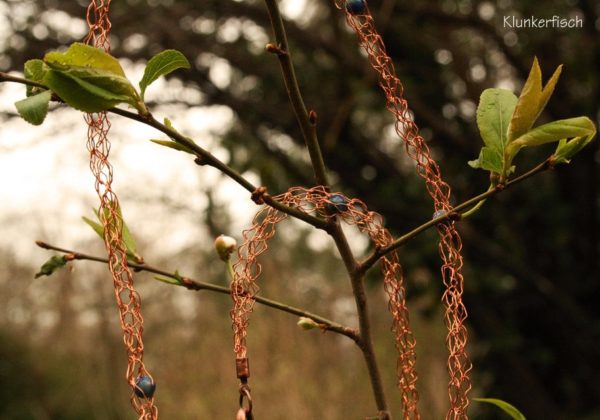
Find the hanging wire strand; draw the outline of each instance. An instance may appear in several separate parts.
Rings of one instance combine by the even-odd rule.
[[[95,186],[100,202],[99,216],[104,229],[104,240],[108,255],[108,264],[113,280],[121,327],[128,360],[126,374],[126,378],[132,390],[131,403],[141,420],[153,420],[158,418],[158,410],[154,403],[154,397],[141,398],[136,395],[137,384],[135,379],[144,376],[152,377],[143,364],[144,345],[142,340],[143,324],[140,298],[134,287],[133,274],[128,266],[126,249],[122,240],[122,228],[123,224],[117,196],[112,189],[113,169],[108,159],[111,145],[107,136],[111,126],[106,113],[86,114],[85,120],[88,125],[88,134],[87,147],[90,154],[90,168],[95,178]],[[90,30],[83,42],[110,52],[109,36],[111,25],[108,15],[110,0],[98,1],[92,0],[88,8],[86,18]]]
[[[436,162],[432,159],[430,151],[419,131],[409,111],[407,102],[403,96],[403,85],[396,75],[392,60],[386,52],[385,44],[373,25],[374,21],[366,4],[364,11],[354,14],[347,9],[345,0],[334,0],[337,8],[344,11],[348,25],[356,32],[359,44],[366,52],[372,67],[378,75],[378,82],[385,95],[387,109],[395,116],[395,132],[403,140],[407,154],[416,164],[416,171],[425,181],[427,190],[433,200],[435,211],[449,211],[451,207],[450,202],[451,190],[448,184],[442,180],[440,170]],[[469,375],[472,365],[466,350],[468,335],[464,322],[467,317],[467,310],[462,300],[463,288],[462,266],[463,262],[461,253],[462,243],[454,222],[450,221],[438,225],[438,231],[440,235],[439,250],[443,264],[441,270],[445,291],[442,298],[445,308],[445,323],[448,330],[447,345],[449,353],[447,366],[450,378],[448,388],[450,407],[445,419],[467,419],[467,410],[469,403],[468,394],[471,388]]]
[[[247,359],[246,337],[249,320],[254,304],[254,297],[259,290],[257,283],[263,269],[257,258],[268,250],[268,242],[275,235],[275,226],[289,216],[270,207],[265,207],[256,214],[251,228],[243,232],[244,241],[238,250],[238,260],[234,265],[234,277],[231,287],[234,306],[231,312],[234,335],[234,350],[237,360]],[[396,251],[381,258],[381,266],[384,279],[384,289],[389,298],[388,306],[393,318],[392,327],[398,352],[397,368],[398,384],[401,394],[405,419],[419,419],[417,409],[418,394],[416,389],[417,375],[415,368],[416,360],[415,350],[416,342],[409,325],[409,317],[406,302],[406,293],[403,283],[403,273]],[[357,226],[360,231],[368,235],[376,247],[386,247],[394,241],[388,230],[383,227],[383,217],[377,213],[368,211],[366,204],[357,199],[349,199],[338,193],[331,193],[321,186],[309,189],[294,187],[274,199],[308,214],[312,213],[324,217],[331,217],[335,214],[349,224]],[[343,204],[331,200],[332,196],[343,197]]]

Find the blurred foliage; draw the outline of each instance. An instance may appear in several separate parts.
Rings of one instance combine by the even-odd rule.
[[[505,398],[531,418],[595,418],[600,402],[600,312],[598,140],[565,167],[536,177],[492,199],[478,214],[460,225],[464,241],[466,294],[477,395]],[[467,161],[476,158],[480,144],[475,125],[475,106],[485,88],[501,86],[519,92],[535,54],[545,75],[564,63],[562,78],[539,123],[575,115],[587,115],[597,123],[600,112],[600,3],[591,0],[478,2],[466,0],[408,2],[373,0],[368,3],[405,87],[406,97],[458,203],[486,189],[488,178],[467,166]],[[201,101],[186,104],[193,107],[220,104],[230,107],[238,118],[221,143],[231,151],[229,164],[238,170],[256,172],[272,194],[292,186],[314,184],[275,58],[263,50],[271,35],[264,5],[259,1],[210,0],[195,2],[180,0],[128,0],[111,4],[113,54],[139,62],[166,48],[177,48],[192,62],[192,70],[178,74],[185,85],[201,91]],[[307,105],[318,113],[320,141],[336,182],[334,188],[361,199],[383,214],[396,235],[429,219],[433,211],[422,182],[404,156],[403,147],[391,132],[391,121],[372,72],[331,1],[306,3],[306,12],[286,22],[292,56]],[[269,419],[288,418],[300,409],[306,418],[353,418],[368,411],[372,404],[364,383],[364,370],[355,350],[330,336],[296,331],[295,321],[259,309],[252,323],[253,365],[257,401],[269,401]],[[193,302],[194,316],[178,323],[160,317],[181,305],[167,300],[190,292],[160,287],[157,301],[146,305],[150,313],[147,329],[150,366],[165,363],[158,386],[159,407],[173,407],[196,418],[221,418],[232,410],[235,382],[229,354],[228,301],[203,295]],[[435,232],[429,232],[408,244],[401,256],[414,302],[420,360],[433,360],[431,366],[421,365],[423,405],[433,409],[426,418],[439,418],[444,411],[446,378],[439,301],[441,290]],[[81,27],[87,2],[30,1],[0,1],[1,11],[12,35],[0,43],[0,70],[20,70],[26,60],[77,40],[72,31]],[[279,253],[267,261],[266,292],[325,311],[349,293],[341,270],[331,268],[332,254],[315,252],[302,244],[308,233],[296,238],[295,246],[278,242]],[[583,29],[512,29],[503,26],[504,16],[583,17]],[[389,324],[376,273],[372,273],[373,314],[384,332]],[[114,359],[93,358],[101,374],[120,378],[118,350]],[[518,168],[530,168],[552,152],[548,147],[518,158]],[[211,233],[229,233],[218,211],[208,224]],[[393,366],[393,346],[379,342],[387,366]],[[186,96],[165,94],[155,101],[186,102]],[[390,400],[394,400],[392,368],[386,370]],[[109,394],[126,405],[126,391]],[[203,368],[202,374],[180,375],[193,367]],[[295,279],[293,284],[274,281],[272,277]],[[97,418],[119,418],[116,410]],[[309,292],[298,291],[303,284]]]

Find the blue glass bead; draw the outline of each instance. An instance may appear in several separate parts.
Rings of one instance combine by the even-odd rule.
[[[156,389],[156,385],[150,377],[145,375],[137,378],[136,383],[135,394],[140,398],[152,398]]]
[[[348,12],[354,15],[363,14],[366,10],[366,5],[365,0],[346,0],[346,8]]]
[[[339,194],[334,194],[329,197],[329,201],[326,205],[327,212],[331,214],[344,212],[348,210],[348,200],[343,195]]]

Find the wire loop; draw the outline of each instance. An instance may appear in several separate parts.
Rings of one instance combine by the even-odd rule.
[[[441,173],[437,163],[433,160],[428,146],[421,135],[407,104],[403,96],[404,88],[396,73],[391,59],[387,53],[383,40],[374,27],[374,21],[365,0],[365,10],[359,14],[352,14],[345,6],[346,0],[334,0],[336,7],[344,12],[347,24],[356,32],[359,44],[365,51],[372,67],[378,75],[378,82],[385,95],[387,108],[395,117],[395,131],[404,144],[407,154],[416,164],[416,173],[425,180],[426,188],[434,203],[435,211],[450,211],[451,207],[450,200],[451,188],[441,177]],[[449,353],[447,366],[450,377],[448,388],[450,408],[446,416],[447,420],[467,420],[468,394],[472,386],[469,376],[472,365],[466,350],[468,335],[464,322],[468,315],[462,299],[463,290],[462,259],[461,250],[463,246],[453,220],[438,224],[437,228],[440,236],[439,251],[442,261],[441,273],[445,289],[442,299],[445,307],[445,323],[448,329],[446,341]],[[420,418],[416,408],[416,400],[411,400],[404,408],[404,419],[416,419]]]
[[[255,215],[253,226],[243,232],[244,242],[238,249],[238,260],[234,265],[234,277],[230,287],[234,306],[230,313],[232,320],[234,335],[234,350],[237,360],[244,360],[247,356],[246,338],[249,319],[253,309],[254,297],[259,290],[257,281],[262,271],[261,265],[256,259],[268,250],[268,242],[274,236],[276,225],[290,216],[271,207],[264,207]],[[283,194],[273,197],[277,201],[297,209],[306,214],[312,213],[324,218],[337,216],[347,223],[358,227],[359,231],[368,235],[377,247],[385,247],[392,243],[393,237],[384,226],[383,217],[375,212],[369,211],[365,203],[357,199],[350,199],[339,193],[330,193],[323,185],[308,189],[295,186]],[[406,293],[403,283],[403,274],[397,253],[394,251],[381,258],[381,267],[384,279],[384,289],[388,296],[388,307],[393,317],[392,330],[396,339],[396,346],[399,354],[396,369],[404,407],[414,408],[418,399],[415,349],[416,342],[409,325],[408,310],[406,304]]]
[[[104,240],[108,255],[108,264],[113,280],[115,296],[119,312],[119,317],[128,359],[126,378],[131,388],[131,403],[141,420],[154,420],[158,418],[158,410],[154,403],[154,397],[145,398],[144,393],[140,393],[135,379],[144,376],[152,377],[143,364],[143,353],[144,347],[142,338],[143,326],[143,318],[141,312],[141,300],[134,286],[133,274],[128,265],[127,251],[122,239],[123,224],[118,197],[112,189],[113,169],[109,159],[111,144],[107,136],[111,126],[106,112],[85,115],[85,120],[88,125],[87,146],[90,156],[90,168],[95,178],[95,189],[100,200],[99,217],[104,230]],[[84,42],[110,53],[110,41],[109,36],[111,25],[108,15],[111,0],[91,0],[86,15],[89,30]]]

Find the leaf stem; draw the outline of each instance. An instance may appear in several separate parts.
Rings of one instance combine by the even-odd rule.
[[[482,199],[474,206],[470,209],[466,211],[461,214],[461,219],[464,219],[469,217],[477,212],[483,205],[486,201],[486,199]],[[490,185],[487,191],[486,192],[492,191],[495,187],[494,185]]]
[[[321,316],[296,307],[291,306],[278,301],[258,296],[254,296],[257,303],[294,315],[309,318],[320,324],[320,328],[325,331],[329,331],[343,335],[358,343],[359,340],[358,331],[338,323]],[[129,266],[136,271],[141,271],[148,272],[160,275],[176,280],[183,279],[181,283],[168,283],[185,287],[189,290],[199,291],[203,290],[230,295],[230,289],[210,283],[196,280],[170,272],[145,264],[138,264],[133,262],[129,262]],[[36,245],[44,249],[57,251],[69,255],[71,260],[85,260],[98,262],[108,264],[108,259],[90,255],[48,244],[41,241],[36,241]]]

